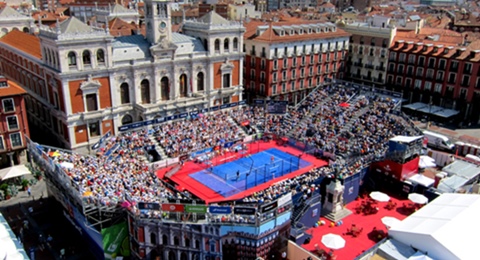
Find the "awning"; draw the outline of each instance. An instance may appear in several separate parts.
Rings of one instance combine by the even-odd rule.
[[[435,112],[434,115],[437,116],[445,118],[448,118],[456,115],[459,114],[460,111],[449,109],[443,109],[443,110]]]
[[[30,170],[23,165],[17,165],[3,169],[0,170],[0,180],[5,180],[7,179],[21,176],[31,174]]]
[[[429,114],[434,114],[439,111],[443,110],[444,108],[438,106],[432,105],[426,105],[428,106],[418,109],[417,110],[417,111]]]
[[[427,106],[429,105],[421,102],[415,102],[417,103],[407,104],[409,105],[404,105],[403,108],[406,108],[412,110],[417,110]]]
[[[425,187],[429,187],[433,185],[434,184],[434,180],[425,176],[421,174],[416,174],[409,178],[408,179],[408,180],[414,183],[420,184],[421,185]]]

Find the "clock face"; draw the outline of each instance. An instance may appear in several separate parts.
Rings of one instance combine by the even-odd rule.
[[[162,21],[160,24],[160,29],[165,29],[167,25],[166,23]]]

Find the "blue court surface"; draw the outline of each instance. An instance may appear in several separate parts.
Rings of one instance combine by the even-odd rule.
[[[225,197],[228,197],[279,177],[289,173],[306,167],[311,164],[307,161],[303,160],[298,157],[274,148],[272,148],[252,155],[247,156],[234,161],[219,165],[197,172],[190,174],[189,176]]]

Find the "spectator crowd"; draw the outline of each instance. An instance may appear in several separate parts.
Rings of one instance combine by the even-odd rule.
[[[165,185],[163,181],[156,177],[145,157],[145,147],[159,146],[168,157],[176,157],[210,147],[220,146],[225,143],[242,139],[247,135],[263,132],[282,137],[289,137],[321,150],[336,154],[338,159],[335,166],[318,168],[292,179],[282,181],[243,199],[243,202],[259,204],[274,200],[288,192],[303,193],[308,196],[317,185],[316,181],[322,176],[348,177],[373,160],[382,158],[387,149],[388,139],[396,135],[419,135],[413,128],[391,113],[399,101],[383,96],[362,94],[358,90],[337,84],[331,84],[312,92],[298,105],[289,109],[286,115],[276,115],[266,114],[263,106],[252,106],[238,107],[230,110],[213,112],[209,114],[199,114],[193,117],[164,123],[153,127],[150,131],[146,129],[128,132],[106,139],[99,149],[96,157],[58,151],[52,158],[57,163],[71,163],[73,166],[63,169],[84,197],[85,202],[106,205],[112,205],[126,201],[130,202],[133,209],[138,202],[161,202],[171,198],[183,199],[185,195]],[[250,222],[250,219],[227,219],[234,222]],[[217,221],[228,221],[224,218]]]

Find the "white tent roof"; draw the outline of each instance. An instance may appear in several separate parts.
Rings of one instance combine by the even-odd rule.
[[[31,174],[30,170],[23,165],[16,165],[14,166],[2,169],[0,169],[0,180],[3,180],[11,178],[18,177],[24,175]]]
[[[398,142],[409,143],[416,140],[423,138],[423,136],[396,136],[392,138],[391,137],[390,141],[394,141]]]
[[[428,255],[434,259],[461,259],[465,260],[472,259],[478,259],[478,243],[476,239],[467,239],[474,237],[480,233],[480,225],[475,225],[480,215],[480,195],[472,194],[461,194],[447,193],[440,196],[389,230],[390,237],[400,242],[414,247],[424,252],[428,252]]]
[[[429,187],[433,185],[435,181],[432,179],[423,175],[424,174],[416,174],[414,175],[408,179],[409,181],[417,183],[425,187]]]

